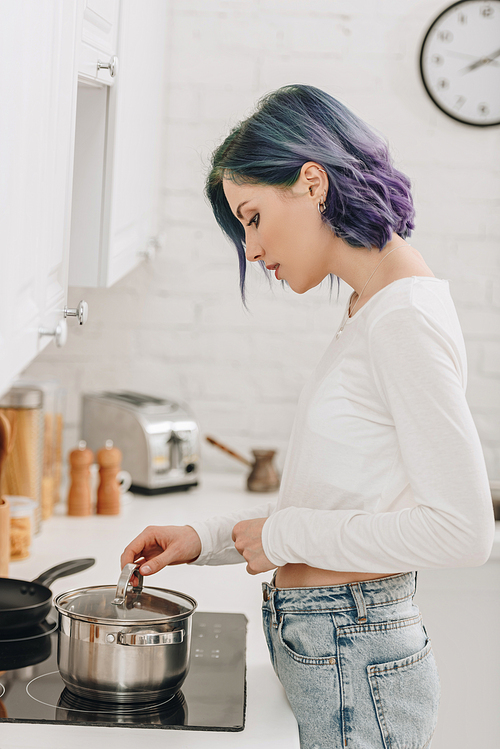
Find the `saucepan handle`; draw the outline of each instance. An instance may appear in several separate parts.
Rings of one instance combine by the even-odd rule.
[[[176,644],[182,643],[184,639],[184,629],[165,632],[146,631],[132,633],[120,632],[117,639],[119,643],[123,645],[146,646]]]
[[[86,570],[95,564],[95,558],[85,558],[68,561],[51,568],[42,573],[34,580],[32,582],[48,587],[50,587],[51,583],[57,579],[63,577]]]

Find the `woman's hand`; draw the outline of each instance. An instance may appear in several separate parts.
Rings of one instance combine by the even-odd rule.
[[[246,569],[248,573],[254,575],[274,569],[276,565],[272,564],[266,556],[262,546],[262,529],[267,518],[259,518],[241,521],[234,526],[232,533],[232,539],[238,552],[243,556],[248,563]]]
[[[190,526],[148,526],[126,547],[121,557],[121,568],[130,563],[140,563],[140,572],[143,577],[157,572],[167,565],[173,565],[195,561],[201,553],[201,541],[195,530]]]

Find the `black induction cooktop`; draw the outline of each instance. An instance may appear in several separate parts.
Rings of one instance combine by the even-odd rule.
[[[72,694],[65,686],[57,668],[57,626],[54,611],[45,622],[19,638],[15,634],[0,638],[0,722],[24,723],[77,724],[145,728],[226,731],[240,731],[244,729],[246,702],[246,618],[243,614],[195,612],[193,620],[190,669],[181,689],[169,700],[139,707],[107,704],[88,701]]]

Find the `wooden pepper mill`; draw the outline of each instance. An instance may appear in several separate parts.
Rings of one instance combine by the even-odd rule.
[[[94,458],[93,452],[87,447],[85,441],[81,440],[78,445],[78,448],[73,450],[69,453],[69,457],[71,477],[71,483],[68,495],[68,501],[67,514],[74,516],[87,516],[91,514],[91,504],[90,467]]]
[[[96,510],[97,514],[114,515],[120,514],[120,489],[117,479],[117,475],[121,467],[122,453],[118,448],[113,447],[113,440],[107,440],[104,447],[97,452],[97,461],[99,465],[100,482],[97,492],[97,505]]]

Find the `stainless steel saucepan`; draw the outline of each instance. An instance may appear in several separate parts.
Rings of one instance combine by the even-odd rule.
[[[57,596],[54,601],[59,618],[58,665],[62,677],[69,691],[84,698],[109,702],[138,704],[166,699],[177,692],[187,676],[189,666],[192,619],[197,603],[193,598],[177,591],[143,586],[143,579],[136,564],[128,564],[123,569],[117,586],[98,586],[73,590]],[[134,588],[130,582],[134,575],[139,582]]]

